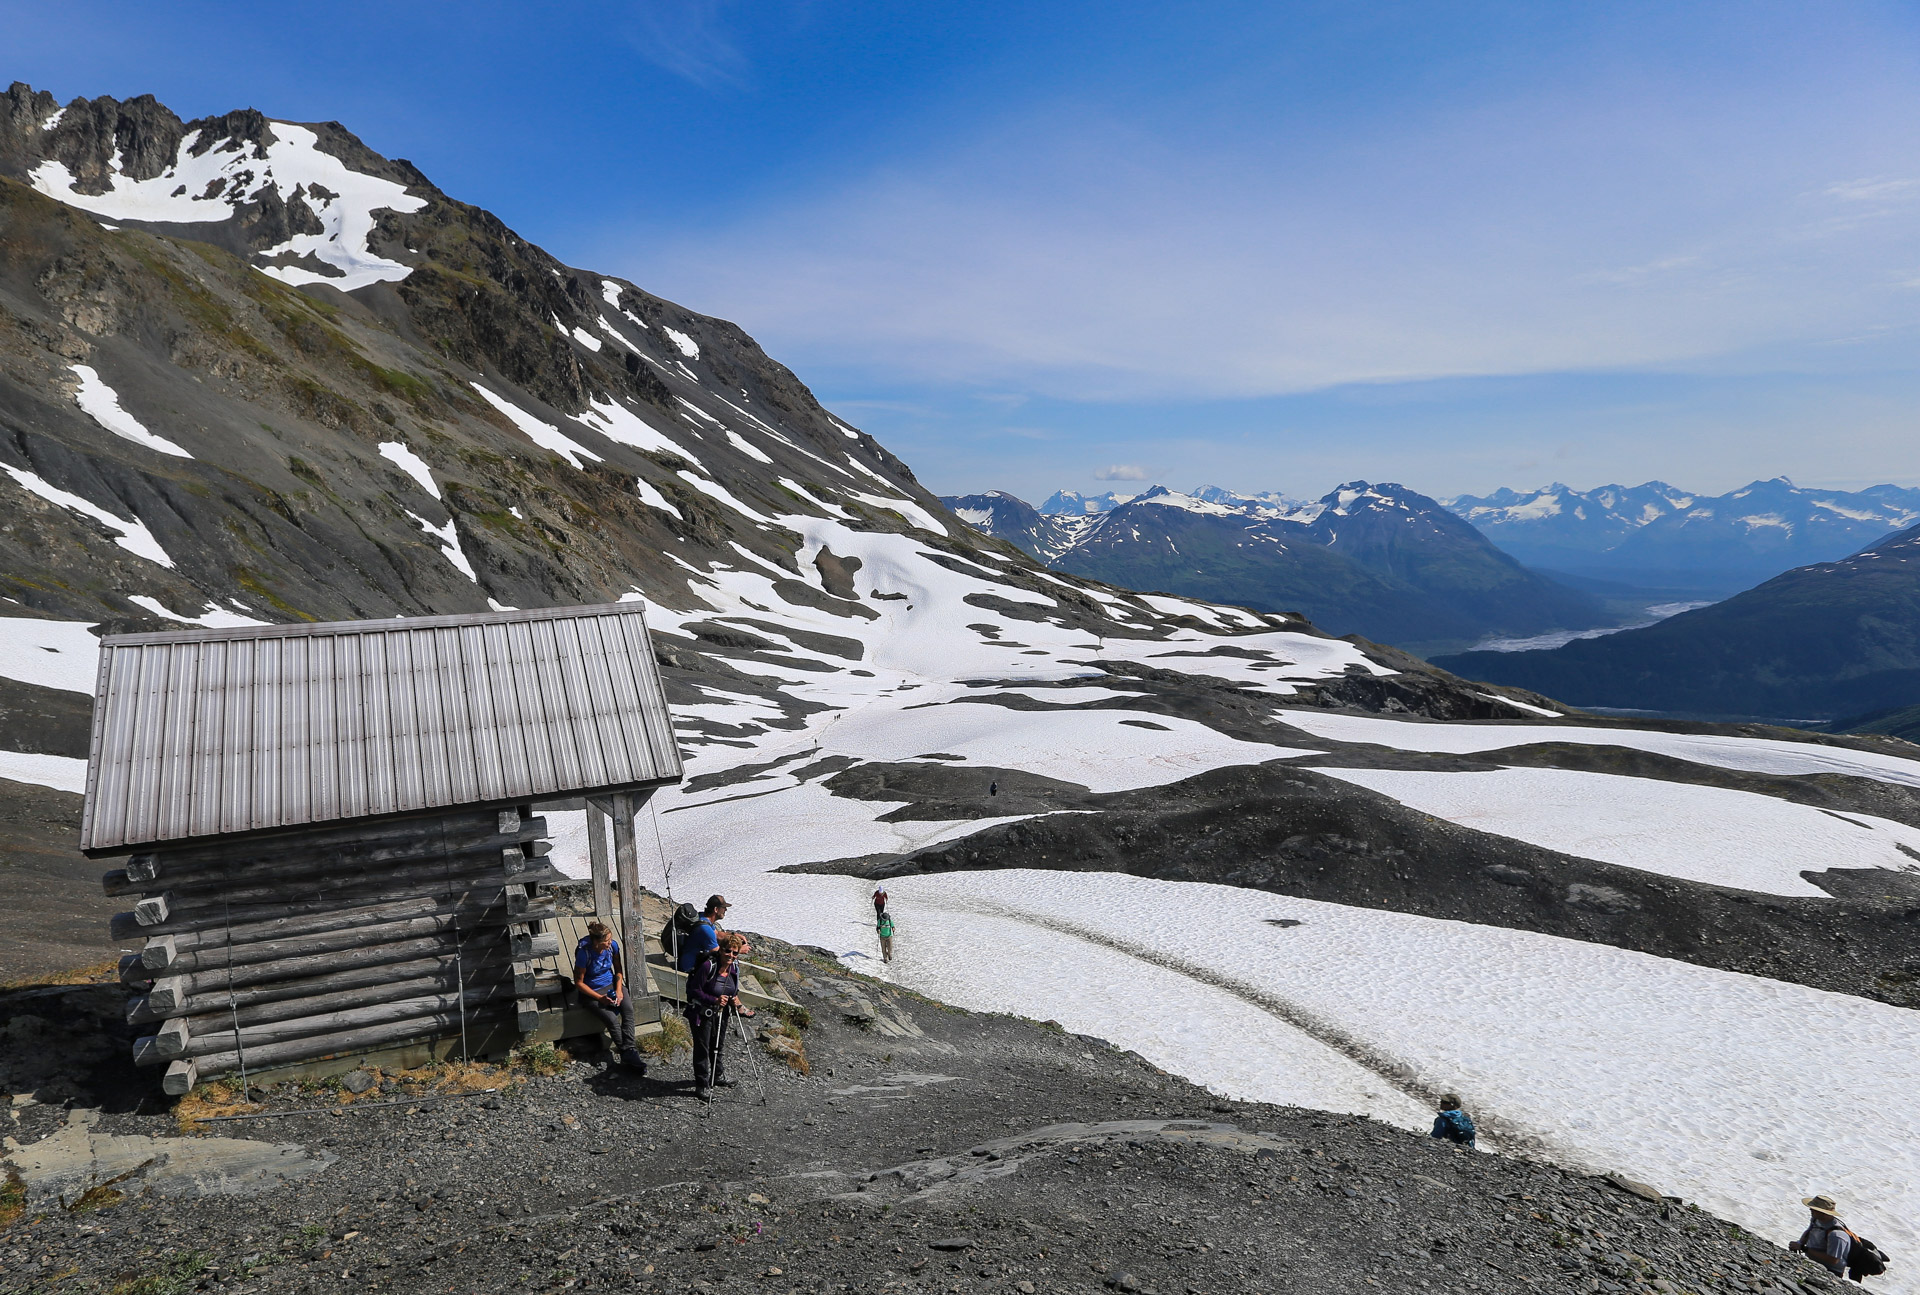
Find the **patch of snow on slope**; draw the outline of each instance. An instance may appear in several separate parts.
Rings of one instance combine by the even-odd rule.
[[[1279,710],[1275,716],[1306,733],[1329,740],[1380,745],[1402,750],[1458,754],[1468,754],[1543,743],[1609,745],[1641,750],[1708,765],[1765,774],[1802,775],[1832,773],[1920,787],[1920,762],[1890,755],[1810,743],[1713,735],[1668,734],[1641,730],[1579,727],[1570,725],[1422,723],[1319,711]]]
[[[637,347],[615,328],[605,316],[597,316],[596,321],[599,327],[604,334],[620,346],[637,355],[643,354]]]
[[[205,611],[200,616],[187,616],[172,611],[155,598],[141,595],[131,595],[127,600],[167,620],[208,628],[230,628],[266,625],[270,622],[226,610],[213,603],[208,603]]]
[[[1291,684],[1339,676],[1355,665],[1375,674],[1391,674],[1389,670],[1370,661],[1352,643],[1288,631],[1222,636],[1181,629],[1165,639],[1107,639],[1098,652],[1104,660],[1137,662],[1192,675],[1218,677],[1284,697],[1297,690]]]
[[[913,500],[878,496],[850,489],[844,492],[848,496],[880,509],[893,511],[901,515],[909,524],[939,535],[950,535],[948,528],[931,513]]]
[[[604,401],[590,400],[589,412],[578,415],[578,421],[613,441],[646,451],[670,454],[689,461],[698,462],[688,451],[625,406],[614,401]]]
[[[601,457],[565,436],[555,425],[547,423],[492,392],[477,382],[472,382],[471,387],[538,445],[564,457],[577,469],[582,467],[581,458],[602,462]]]
[[[452,517],[444,527],[437,527],[410,510],[406,510],[408,516],[424,530],[439,541],[442,551],[447,560],[469,579],[478,584],[477,574],[461,548],[455,523]]]
[[[662,330],[686,358],[697,359],[700,353],[699,346],[690,336],[682,332],[663,326]]]
[[[1862,814],[1836,815],[1767,795],[1715,787],[1582,771],[1528,768],[1467,772],[1322,768],[1319,773],[1377,791],[1413,809],[1472,828],[1581,857],[1706,884],[1780,895],[1826,897],[1828,893],[1801,877],[1802,869],[1851,868],[1916,869],[1900,848],[1920,849],[1920,829]]]
[[[238,207],[254,201],[276,185],[283,199],[291,201],[297,188],[323,227],[321,234],[299,234],[257,255],[267,259],[311,257],[339,272],[325,275],[299,265],[261,265],[263,272],[293,286],[323,283],[345,291],[407,277],[411,268],[371,253],[368,242],[380,210],[411,213],[424,208],[427,200],[408,194],[403,185],[349,169],[341,160],[318,149],[318,135],[302,126],[276,121],[268,124],[274,138],[261,158],[251,144],[225,148],[218,142],[196,157],[191,152],[201,139],[199,131],[181,142],[175,163],[153,179],[135,181],[124,175],[118,154],[110,164],[109,188],[102,194],[80,194],[64,164],[45,161],[28,176],[33,188],[65,203],[110,219],[178,223],[203,223],[229,220]],[[319,197],[315,187],[334,196]]]
[[[636,493],[645,504],[685,520],[684,514],[655,487],[643,478],[636,478]]]
[[[858,432],[836,419],[829,416],[828,421],[850,439],[858,440],[860,435]]]
[[[747,505],[721,486],[682,469],[677,475],[698,490],[744,516],[759,522],[767,523],[772,520]]]
[[[773,460],[758,448],[754,446],[734,431],[728,427],[724,432],[730,444],[750,457],[762,463],[771,465]]]
[[[168,568],[174,567],[174,563],[145,525],[136,518],[131,520],[123,519],[79,496],[53,486],[33,473],[1,463],[0,468],[10,475],[19,485],[49,502],[90,517],[117,532],[115,543],[137,556]]]
[[[192,455],[180,446],[151,432],[121,406],[117,393],[104,382],[90,366],[77,364],[70,367],[80,383],[75,399],[78,406],[104,428],[126,440],[168,455],[191,459]]]
[[[33,784],[72,794],[85,794],[87,760],[51,755],[0,750],[0,779],[16,782]]]
[[[381,442],[378,448],[380,455],[396,465],[436,499],[442,498],[440,489],[434,481],[429,467],[424,460],[402,442]]]
[[[1477,698],[1506,705],[1522,711],[1545,718],[1564,718],[1564,713],[1508,697],[1485,693],[1473,693]]]
[[[600,338],[582,328],[575,326],[569,330],[571,336],[578,342],[592,351],[598,353],[603,349],[603,343]]]
[[[93,695],[97,681],[99,641],[91,632],[94,623],[19,617],[0,617],[0,676],[24,683]]]
[[[912,694],[892,702],[876,702],[847,713],[817,738],[820,755],[845,754],[869,761],[902,761],[930,751],[959,755],[970,765],[1024,770],[1080,784],[1096,792],[1120,791],[1167,784],[1217,768],[1310,754],[1307,750],[1238,741],[1194,721],[1163,715],[1153,717],[1166,731],[1132,727],[1123,721],[1140,717],[1128,710],[1013,710],[995,705],[961,704],[919,705]]]

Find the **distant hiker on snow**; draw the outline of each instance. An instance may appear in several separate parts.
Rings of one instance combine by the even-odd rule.
[[[687,979],[687,1016],[692,1037],[695,1096],[704,1102],[710,1100],[711,1086],[732,1087],[735,1082],[726,1076],[724,1053],[728,1020],[733,1012],[750,1017],[755,1013],[740,1003],[737,958],[747,950],[746,940],[736,933],[722,933],[715,949],[701,959]]]
[[[894,923],[891,915],[882,909],[878,914],[876,925],[883,961],[891,963],[892,958],[892,946],[894,931]]]
[[[1886,1257],[1872,1243],[1858,1236],[1838,1217],[1835,1199],[1823,1193],[1802,1200],[1810,1215],[1809,1225],[1800,1237],[1788,1244],[1788,1250],[1798,1252],[1820,1264],[1835,1276],[1851,1276],[1854,1281],[1863,1282],[1865,1277],[1882,1274],[1886,1268]]]
[[[704,912],[681,939],[677,968],[684,973],[691,973],[701,958],[716,949],[723,931],[719,924],[731,906],[724,896],[716,894],[709,897]]]
[[[1449,1093],[1441,1097],[1439,1113],[1434,1121],[1430,1137],[1437,1139],[1442,1139],[1471,1148],[1476,1147],[1476,1128],[1472,1120],[1463,1109],[1461,1100],[1457,1095]]]
[[[873,894],[873,903],[877,919],[884,912],[888,898],[888,892],[883,884],[878,884]]]
[[[575,955],[575,987],[583,1003],[613,1036],[613,1045],[626,1065],[644,1075],[648,1068],[634,1044],[634,1011],[631,998],[625,991],[623,964],[620,946],[605,923],[594,921],[588,924],[587,935],[578,942]]]

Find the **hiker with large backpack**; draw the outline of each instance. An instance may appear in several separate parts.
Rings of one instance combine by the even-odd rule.
[[[1855,1234],[1837,1214],[1837,1204],[1831,1196],[1818,1194],[1802,1200],[1810,1214],[1809,1225],[1800,1238],[1789,1243],[1788,1250],[1798,1252],[1818,1263],[1835,1277],[1851,1277],[1856,1282],[1886,1272],[1887,1257],[1871,1242]]]
[[[627,1066],[644,1076],[648,1068],[634,1043],[634,1007],[624,982],[624,966],[619,942],[613,938],[609,927],[599,921],[591,921],[576,948],[574,985],[581,1002],[613,1035],[613,1047]]]
[[[705,909],[686,930],[682,930],[678,912],[670,926],[678,941],[676,968],[683,973],[691,973],[700,959],[715,950],[723,933],[720,923],[731,906],[724,896],[716,894],[709,897]],[[690,906],[682,905],[682,911]]]
[[[1461,1100],[1457,1095],[1449,1093],[1441,1098],[1437,1115],[1430,1134],[1432,1138],[1445,1140],[1472,1149],[1476,1147],[1477,1130],[1471,1118],[1463,1109]]]
[[[703,1102],[711,1100],[711,1087],[732,1087],[735,1083],[725,1074],[725,1047],[728,1023],[733,1013],[750,1016],[754,1013],[740,1003],[738,959],[747,949],[745,938],[732,932],[720,935],[716,947],[700,959],[688,976],[686,1008],[693,1049],[695,1096]]]

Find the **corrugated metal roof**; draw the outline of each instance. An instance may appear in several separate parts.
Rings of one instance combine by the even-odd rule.
[[[641,609],[636,603],[533,611],[114,636],[103,638],[81,836],[82,851],[107,853],[145,845],[422,811],[659,784],[681,778],[681,762]]]

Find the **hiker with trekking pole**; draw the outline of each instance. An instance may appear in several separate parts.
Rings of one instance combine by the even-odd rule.
[[[728,1022],[735,1012],[742,1017],[753,1017],[754,1011],[740,1003],[738,959],[746,948],[745,938],[733,932],[720,935],[716,947],[696,964],[687,979],[687,1018],[692,1039],[695,1097],[704,1102],[711,1100],[711,1087],[733,1087],[735,1082],[725,1074],[725,1047]]]

